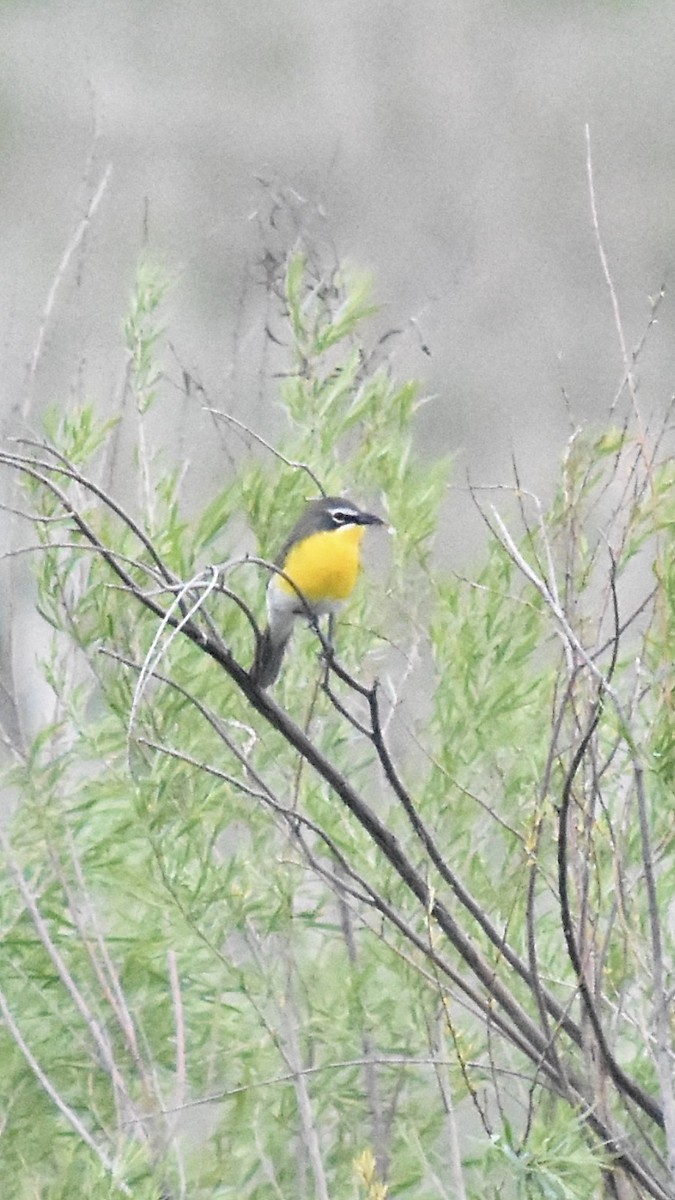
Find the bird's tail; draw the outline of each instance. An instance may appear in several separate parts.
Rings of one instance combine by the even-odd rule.
[[[266,688],[275,682],[279,674],[286,647],[290,638],[290,632],[281,639],[274,639],[268,625],[258,639],[254,661],[250,671],[251,680],[261,688]]]

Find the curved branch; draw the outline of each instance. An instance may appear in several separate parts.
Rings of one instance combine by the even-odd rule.
[[[592,1026],[604,1064],[616,1087],[633,1101],[663,1129],[665,1115],[656,1100],[620,1067],[610,1049],[582,964],[573,925],[568,883],[568,825],[573,783],[600,721],[606,687],[603,682],[599,687],[588,724],[574,755],[563,785],[559,817],[558,849],[557,854],[559,895],[562,926],[569,958],[575,974],[584,1009]],[[606,680],[611,680],[617,662],[619,642],[619,618],[615,584],[615,568],[612,562],[611,586],[614,610],[615,630],[612,658]]]

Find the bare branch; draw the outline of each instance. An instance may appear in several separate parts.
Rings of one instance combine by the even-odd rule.
[[[76,226],[66,246],[48,293],[37,338],[27,371],[26,385],[20,414],[23,421],[27,421],[30,402],[30,391],[43,349],[47,327],[53,311],[58,292],[73,255],[81,244],[107,189],[112,172],[112,162],[106,166],[99,183],[89,202],[85,213]]]

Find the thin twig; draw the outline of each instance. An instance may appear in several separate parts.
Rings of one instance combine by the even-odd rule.
[[[37,338],[27,371],[26,385],[20,414],[23,421],[27,421],[31,397],[30,390],[43,349],[47,327],[53,311],[58,291],[73,255],[80,245],[99,206],[108,186],[112,171],[112,163],[108,163],[98,185],[89,203],[85,213],[76,226],[64,251],[48,293]]]
[[[12,1014],[3,991],[0,988],[0,1013],[14,1042],[41,1086],[76,1133],[91,1150],[106,1172],[114,1180],[115,1186],[127,1196],[132,1197],[132,1190],[124,1181],[119,1178],[113,1162],[92,1136],[77,1114],[66,1102],[43,1070],[27,1044]],[[134,1118],[134,1123],[143,1118]]]
[[[620,347],[625,377],[641,442],[644,449],[645,435],[641,416],[637,403],[635,380],[625,337],[618,298],[610,272],[608,260],[604,248],[600,231],[594,184],[591,145],[590,127],[588,122],[585,126],[586,154],[586,166],[592,222],[599,258],[611,300],[615,326]]]
[[[607,684],[599,690],[583,735],[573,757],[563,785],[559,817],[558,850],[558,875],[561,922],[569,957],[573,968],[586,1013],[592,1026],[604,1064],[618,1090],[628,1096],[653,1120],[663,1128],[664,1122],[663,1112],[657,1101],[622,1069],[612,1054],[583,968],[572,920],[568,883],[568,825],[573,783],[599,723],[605,691],[609,691],[610,682],[617,659],[619,642],[616,638],[611,662],[607,675]],[[618,610],[616,611],[615,630],[619,624]]]
[[[204,406],[204,411],[219,419],[227,422],[244,432],[271,453],[285,465],[294,470],[304,471],[316,486],[321,496],[326,496],[326,491],[318,476],[314,472],[307,463],[292,460],[283,455],[278,449],[260,435],[252,430],[249,426],[230,414],[208,406]]]
[[[644,781],[644,772],[640,763],[635,760],[633,764],[642,850],[643,869],[647,898],[651,944],[651,962],[653,986],[653,1001],[655,1048],[654,1052],[659,1080],[663,1110],[669,1172],[675,1185],[675,1095],[673,1085],[673,1066],[670,1048],[670,1016],[665,985],[661,919],[657,895]]]
[[[184,1102],[187,1081],[185,1022],[180,980],[176,952],[169,948],[167,958],[168,970],[174,1017],[175,1039],[175,1087],[176,1105],[181,1106]]]

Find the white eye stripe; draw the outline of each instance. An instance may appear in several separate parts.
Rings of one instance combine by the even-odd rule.
[[[358,515],[353,510],[345,509],[335,509],[331,511],[331,516],[334,521],[339,524],[344,524],[354,522]]]

